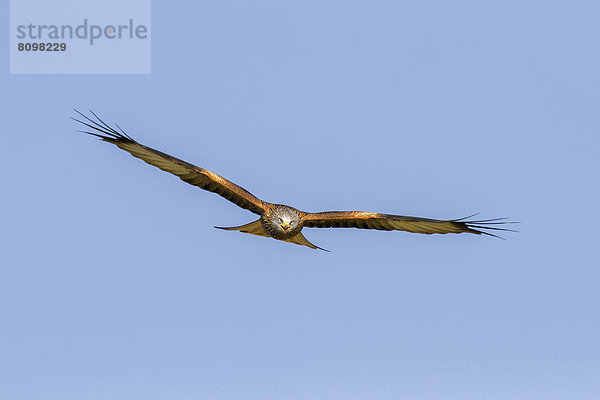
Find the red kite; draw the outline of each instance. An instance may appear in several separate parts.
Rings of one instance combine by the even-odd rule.
[[[79,131],[98,137],[104,141],[111,143],[149,164],[175,175],[187,183],[218,194],[231,202],[260,216],[256,221],[238,227],[216,227],[220,229],[233,230],[276,239],[309,247],[324,250],[308,241],[301,232],[304,227],[315,228],[351,228],[384,230],[388,231],[395,230],[426,234],[467,233],[482,234],[499,237],[485,230],[512,231],[498,226],[511,223],[502,218],[479,220],[471,220],[472,216],[458,219],[442,220],[359,211],[333,211],[313,213],[305,212],[286,205],[268,203],[258,198],[243,188],[212,172],[136,142],[115,124],[119,131],[115,130],[90,111],[95,118],[94,120],[75,110],[84,120],[73,119],[91,129],[93,131]]]

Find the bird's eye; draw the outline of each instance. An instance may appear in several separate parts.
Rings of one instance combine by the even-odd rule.
[[[283,222],[282,218],[280,218],[278,219],[279,223],[282,223]]]
[[[294,221],[291,221],[290,224],[290,226],[294,224]]]

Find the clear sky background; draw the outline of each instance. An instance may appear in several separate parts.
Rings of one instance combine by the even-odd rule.
[[[152,7],[152,75],[8,75],[8,48],[0,56],[6,72],[0,76],[2,112],[0,246],[0,399],[600,399],[600,258],[598,254],[600,56],[597,2],[489,2],[219,1],[190,4],[154,1]],[[519,233],[506,233],[506,241],[474,235],[429,235],[349,229],[305,230],[307,238],[331,253],[215,228],[251,222],[256,216],[75,130],[72,108],[91,109],[145,143],[225,176],[267,201],[289,204],[303,210],[365,210],[439,218],[457,218],[479,211],[482,218],[507,217],[520,222]]]

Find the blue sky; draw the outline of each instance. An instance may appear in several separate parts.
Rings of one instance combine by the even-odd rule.
[[[600,352],[598,224],[600,64],[596,2],[297,2],[205,2],[182,5],[155,1],[152,5],[152,73],[148,75],[8,75],[8,50],[1,57],[7,71],[1,75],[3,144],[0,148],[3,186],[0,267],[0,397],[4,399],[366,399],[596,399],[600,397]],[[331,253],[214,228],[251,222],[255,216],[210,193],[204,192],[91,137],[75,133],[72,108],[92,110],[118,124],[139,141],[223,175],[264,199],[311,211],[351,209],[450,219],[480,212],[482,217],[507,217],[520,222],[520,233],[504,235],[508,241],[472,235],[420,235],[398,232],[305,229],[307,238]]]

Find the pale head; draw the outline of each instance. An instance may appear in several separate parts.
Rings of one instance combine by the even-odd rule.
[[[289,237],[298,233],[301,229],[301,218],[299,212],[295,209],[291,207],[280,205],[276,205],[271,211],[266,219],[263,219],[263,225],[266,231],[274,237]]]

